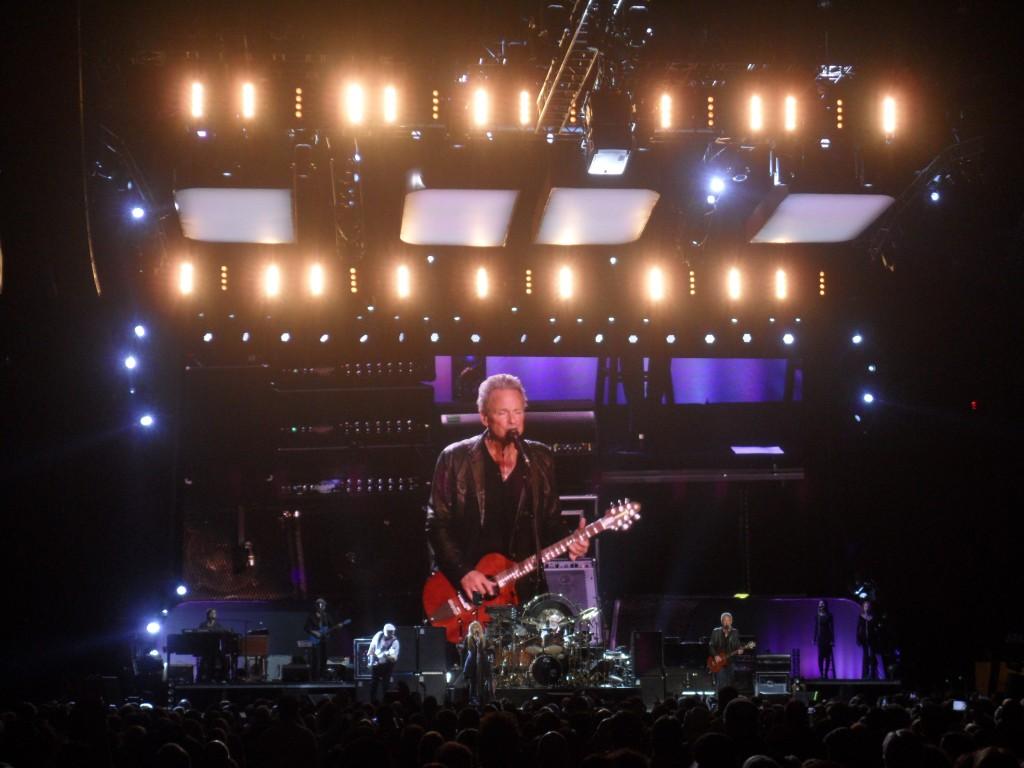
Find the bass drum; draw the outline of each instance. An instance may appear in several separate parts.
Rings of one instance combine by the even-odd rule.
[[[532,663],[529,670],[530,677],[536,684],[547,687],[557,685],[562,679],[564,672],[562,664],[557,658],[547,655],[539,655]]]

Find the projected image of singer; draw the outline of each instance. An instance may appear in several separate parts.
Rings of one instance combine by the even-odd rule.
[[[476,567],[485,554],[498,553],[515,561],[527,558],[569,533],[562,522],[554,473],[553,455],[546,445],[521,438],[525,431],[527,398],[520,379],[504,373],[486,378],[479,387],[477,406],[485,431],[481,435],[449,445],[440,455],[435,469],[426,527],[436,569],[468,598],[478,600],[496,593],[496,583]],[[520,604],[545,591],[542,567],[520,581],[517,587]],[[590,542],[583,534],[567,548],[572,560],[587,554]]]

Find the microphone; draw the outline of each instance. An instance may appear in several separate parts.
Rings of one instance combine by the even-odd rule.
[[[513,429],[508,431],[507,435],[515,445],[527,468],[531,467],[531,461],[525,449],[518,431]]]

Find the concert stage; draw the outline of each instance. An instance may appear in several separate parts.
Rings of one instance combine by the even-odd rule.
[[[347,693],[351,697],[356,697],[356,684],[349,682],[298,682],[294,683],[248,683],[220,684],[208,683],[168,685],[168,700],[173,705],[186,698],[193,706],[203,709],[215,704],[227,701],[233,704],[247,705],[261,699],[272,701],[286,695],[301,699],[307,697],[315,700],[324,696],[335,696]]]
[[[898,692],[903,688],[900,680],[824,679],[803,680],[803,685],[807,692],[809,700],[813,702],[827,701],[838,697],[844,700],[848,700],[856,695],[866,698],[871,702],[881,696]]]

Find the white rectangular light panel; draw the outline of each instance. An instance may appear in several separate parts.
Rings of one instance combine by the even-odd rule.
[[[626,168],[630,155],[630,150],[605,149],[594,152],[587,172],[592,175],[622,175]]]
[[[414,245],[490,247],[500,247],[505,245],[518,191],[513,190],[463,189],[423,189],[410,192],[405,197],[400,237],[403,242]]]
[[[734,455],[783,455],[785,451],[779,446],[730,446]]]
[[[848,242],[857,238],[894,202],[894,198],[884,195],[835,194],[789,194],[782,202],[752,239],[750,243],[790,244],[811,243],[835,243]]]
[[[538,244],[573,246],[584,245],[618,245],[636,241],[642,235],[660,195],[650,189],[615,189],[559,188],[552,188],[545,207],[536,240]]]
[[[278,244],[293,243],[295,238],[293,217],[292,194],[290,189],[245,188],[188,188],[174,191],[175,204],[184,236],[192,240],[208,242]]]

